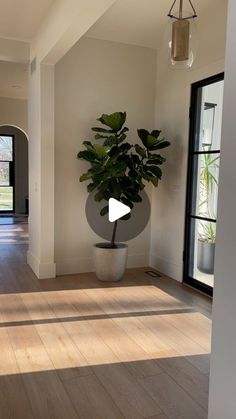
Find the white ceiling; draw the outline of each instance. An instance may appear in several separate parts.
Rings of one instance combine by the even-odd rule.
[[[17,63],[5,62],[0,61],[0,97],[16,98],[21,99],[27,99],[27,78],[28,68],[27,64],[21,64]]]
[[[0,0],[0,37],[4,38],[20,40],[25,41],[29,41],[34,36],[38,29],[49,8],[54,0]]]
[[[146,47],[157,48],[160,41],[163,37],[163,31],[167,22],[167,15],[174,0],[117,0],[115,4],[111,7],[87,33],[88,37],[144,46]],[[203,14],[209,13],[209,19],[211,9],[217,7],[217,4],[227,3],[227,0],[192,0],[200,19]],[[183,8],[190,11],[188,0],[184,0],[184,4],[188,6]]]

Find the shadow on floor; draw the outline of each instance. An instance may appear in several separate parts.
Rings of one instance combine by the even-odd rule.
[[[160,358],[139,361],[86,366],[78,368],[56,369],[30,372],[31,367],[36,370],[43,368],[43,360],[39,366],[30,357],[24,364],[18,352],[17,361],[29,372],[20,374],[4,375],[0,376],[0,417],[6,419],[123,419],[157,418],[164,419],[207,419],[209,355],[201,355],[182,357]]]

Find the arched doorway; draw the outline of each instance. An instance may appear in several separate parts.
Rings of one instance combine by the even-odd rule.
[[[11,125],[1,125],[0,128],[0,219],[0,224],[14,224],[18,222],[27,222],[28,214],[28,163],[28,140],[27,135],[21,128]]]

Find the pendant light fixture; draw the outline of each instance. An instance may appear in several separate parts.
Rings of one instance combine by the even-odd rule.
[[[170,17],[169,27],[170,25],[168,44],[168,50],[170,65],[175,68],[185,69],[191,67],[193,63],[196,53],[196,31],[195,22],[194,22],[197,17],[196,11],[191,0],[175,0],[172,5],[168,14],[169,19]],[[184,3],[188,3],[188,6],[190,6],[191,11],[184,11]]]

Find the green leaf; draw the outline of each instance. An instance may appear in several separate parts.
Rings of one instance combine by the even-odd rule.
[[[126,190],[130,187],[132,187],[132,181],[128,178],[130,177],[125,177],[127,178],[121,179],[120,184],[124,191]]]
[[[133,147],[132,145],[128,143],[126,143],[122,144],[119,148],[120,148],[120,152],[122,153],[126,153]]]
[[[86,150],[82,151],[81,151],[77,154],[77,158],[81,160],[85,160],[90,162],[93,161],[94,161],[95,157],[94,153],[90,151]]]
[[[104,146],[108,146],[110,147],[114,145],[115,143],[116,145],[115,139],[114,141],[115,137],[108,137],[104,142],[103,146],[104,144]]]
[[[121,196],[120,201],[132,209],[134,206],[131,200],[126,197],[122,197]]]
[[[145,147],[147,147],[147,138],[149,134],[149,133],[147,130],[143,129],[139,129],[137,130],[138,134],[138,135],[142,142]]]
[[[153,177],[150,179],[152,183],[155,187],[157,187],[159,182],[158,179],[158,178]]]
[[[113,133],[113,130],[109,130],[104,128],[97,127],[93,127],[92,130],[93,131],[99,133],[105,133],[109,134]]]
[[[114,158],[120,155],[120,148],[117,146],[115,146],[111,148],[109,152],[109,156],[110,158]]]
[[[165,159],[150,159],[152,160],[148,160],[146,163],[147,165],[151,164],[152,165],[162,165],[165,161]]]
[[[147,138],[147,147],[148,149],[153,146],[157,144],[157,140],[154,136],[150,135],[148,135]]]
[[[105,135],[97,134],[95,135],[95,139],[105,139],[110,138],[106,135],[105,137]]]
[[[136,143],[135,148],[136,152],[143,158],[147,157],[146,156],[146,150],[137,144]]]
[[[131,217],[131,213],[129,213],[127,214],[121,218],[121,220],[126,221],[130,219]]]
[[[110,175],[113,177],[122,177],[124,176],[126,171],[126,167],[127,167],[125,162],[123,161],[119,161],[121,162],[116,162],[114,165],[109,168]]]
[[[125,127],[120,131],[119,136],[120,136],[129,131],[129,128]]]
[[[119,144],[123,142],[127,137],[124,133],[123,135],[119,136],[118,136],[117,140],[117,144]]]
[[[87,191],[90,193],[96,189],[100,182],[92,182],[94,183],[90,183],[87,187]]]
[[[132,153],[130,157],[132,160],[134,168],[136,168],[136,166],[139,166],[140,162],[140,157],[137,155],[133,154]]]
[[[109,208],[110,207],[106,206],[100,211],[100,215],[103,216],[107,214],[109,210]]]
[[[135,195],[132,197],[132,201],[136,203],[142,202],[142,197],[139,195]]]
[[[157,139],[160,135],[162,131],[160,130],[153,130],[151,133],[151,135]]]
[[[152,164],[152,162],[157,161],[155,162],[159,162],[154,164],[162,164],[167,160],[159,154],[155,154],[150,152],[148,152],[148,159],[147,164]]]
[[[126,120],[126,112],[114,112],[116,113],[108,114],[104,114],[99,118],[98,119],[100,122],[111,128],[114,132],[118,132],[122,127]]]
[[[150,172],[158,178],[161,179],[162,175],[162,170],[157,166],[148,166],[148,172]]]
[[[99,202],[103,200],[104,198],[104,197],[103,193],[99,191],[95,196],[94,198],[96,202]]]
[[[145,188],[145,184],[141,181],[140,180],[140,184],[139,187],[140,185],[140,190],[143,190]]]
[[[149,149],[152,150],[157,150],[165,148],[170,146],[171,145],[170,142],[162,140],[163,141],[158,142],[157,144],[150,147]]]
[[[88,172],[80,176],[79,181],[80,179],[80,183],[81,182],[91,179],[92,177],[91,173]]]
[[[102,160],[107,157],[108,154],[110,150],[110,147],[103,146],[98,144],[95,144],[93,147],[97,158],[100,160]]]
[[[107,180],[103,182],[102,182],[100,186],[99,187],[99,191],[102,193],[107,190],[109,183],[109,181]]]

